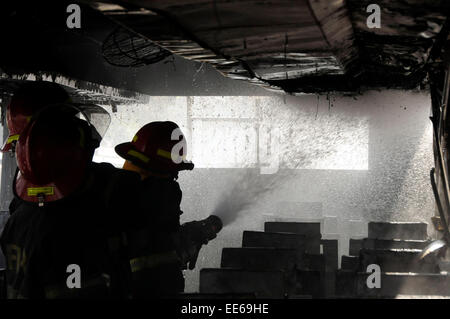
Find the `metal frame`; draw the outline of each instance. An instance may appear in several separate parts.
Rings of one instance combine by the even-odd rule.
[[[447,240],[450,240],[450,236],[448,226],[448,220],[450,216],[450,200],[449,202],[450,193],[448,169],[446,159],[447,152],[446,149],[446,137],[444,133],[447,119],[447,107],[449,95],[450,75],[450,63],[447,63],[445,75],[443,92],[441,104],[439,108],[440,112],[438,126],[437,128],[433,120],[434,140],[436,145],[439,168],[440,176],[443,183],[446,215],[440,213],[443,225],[445,229],[445,236]]]

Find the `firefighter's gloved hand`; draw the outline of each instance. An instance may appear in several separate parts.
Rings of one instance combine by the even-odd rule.
[[[188,259],[186,265],[189,270],[193,270],[195,268],[196,264],[199,254],[202,245],[193,245],[191,247]]]
[[[180,258],[182,264],[182,268],[191,270],[195,268],[196,262],[202,245],[207,243],[208,241],[202,234],[201,225],[197,222],[190,222],[182,225],[175,239],[178,254]]]
[[[191,270],[195,268],[199,253],[202,246],[201,244],[197,244],[193,242],[187,243],[189,242],[184,242],[184,244],[178,247],[178,254],[180,258],[182,266],[182,269],[189,269]]]

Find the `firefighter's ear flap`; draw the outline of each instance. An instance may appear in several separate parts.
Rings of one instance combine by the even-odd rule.
[[[94,133],[95,129],[93,129],[91,125],[87,122],[83,120],[79,120],[77,119],[79,127],[80,139],[80,145],[83,147],[88,149],[93,152],[100,146],[100,141]]]
[[[97,130],[93,125],[90,126],[91,134],[91,140],[92,140],[91,144],[93,148],[94,149],[98,148],[102,139],[102,137]]]

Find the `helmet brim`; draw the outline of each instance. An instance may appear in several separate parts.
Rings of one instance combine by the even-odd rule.
[[[2,147],[0,151],[3,152],[7,152],[12,151],[13,147],[13,143],[17,141],[19,141],[18,140],[20,136],[19,134],[9,134]]]
[[[0,150],[3,153],[10,152],[12,149],[12,142],[8,142],[8,140],[6,140],[3,145],[1,149]]]
[[[80,189],[85,179],[86,167],[85,167],[76,174],[73,174],[71,178],[64,181],[52,182],[42,185],[35,184],[25,178],[17,168],[13,184],[13,191],[14,195],[27,202],[36,203],[40,203],[39,193],[44,193],[43,202],[45,203],[57,201],[61,200],[71,195]]]
[[[100,106],[95,104],[77,103],[71,103],[76,109],[80,110],[81,115],[90,123],[95,130],[95,135],[98,135],[97,139],[102,140],[106,133],[110,125],[111,121],[111,115],[104,108]]]
[[[154,162],[150,160],[150,161],[146,162],[134,156],[130,155],[130,151],[140,152],[136,150],[131,142],[124,142],[115,146],[115,151],[118,155],[124,159],[129,161],[138,166],[142,168],[151,170],[154,169]],[[182,161],[181,163],[177,164],[174,163],[174,168],[176,171],[191,170],[194,168],[194,164],[189,161]]]

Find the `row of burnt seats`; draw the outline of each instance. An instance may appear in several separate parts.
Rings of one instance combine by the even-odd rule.
[[[368,238],[360,239],[350,239],[349,256],[342,256],[340,269],[338,269],[338,240],[322,239],[319,223],[279,222],[265,222],[264,231],[244,231],[242,239],[242,247],[222,249],[221,268],[201,269],[199,294],[185,294],[181,298],[316,298],[369,298],[422,297],[450,297],[450,276],[445,271],[448,264],[439,261],[433,253],[421,261],[417,257],[430,242],[427,235],[427,223],[392,223],[372,222],[368,223]],[[367,267],[374,264],[379,265],[381,272],[380,288],[370,288],[367,284],[367,279],[372,274],[367,272]]]
[[[319,223],[279,222],[265,222],[264,231],[244,231],[242,239],[242,247],[232,248],[222,248],[221,268],[213,269],[201,269],[200,274],[200,295],[209,297],[220,296],[253,296],[259,298],[322,298],[335,295],[335,277],[338,266],[338,241],[322,239]]]
[[[433,253],[420,261],[419,256],[422,251],[430,242],[427,233],[427,223],[402,223],[370,222],[368,226],[368,238],[360,239],[350,239],[349,256],[342,256],[341,267],[336,276],[336,296],[356,298],[402,298],[450,296],[450,277],[444,273],[439,265],[439,261]],[[373,282],[372,270],[367,267],[374,264],[380,266],[380,288],[372,287],[366,283],[368,278]]]

